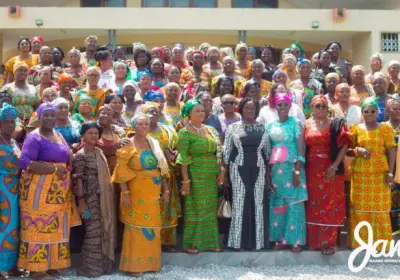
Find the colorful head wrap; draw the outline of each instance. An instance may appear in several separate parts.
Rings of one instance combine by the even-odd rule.
[[[325,77],[325,81],[328,81],[329,78],[335,78],[339,83],[341,80],[340,75],[335,72],[330,72],[332,73],[328,73]]]
[[[400,68],[400,62],[397,60],[392,60],[388,63],[387,70],[388,74],[390,75],[390,74],[389,72],[391,67],[395,65],[398,65]]]
[[[305,55],[305,50],[301,44],[297,41],[296,42],[292,44],[289,46],[289,50],[292,51],[293,48],[296,47],[299,49],[301,57],[304,57]]]
[[[141,106],[141,111],[143,114],[147,114],[148,112],[151,108],[159,110],[159,104],[154,102],[147,102]]]
[[[255,48],[250,46],[249,48],[248,46],[248,51],[252,52],[255,57],[256,55],[256,49]]]
[[[313,97],[311,102],[311,106],[315,106],[313,105],[317,103],[322,103],[327,105],[328,103],[328,101],[326,97],[322,95],[318,95],[314,97]]]
[[[92,106],[96,106],[94,105],[96,104],[94,99],[90,96],[86,94],[80,94],[76,102],[74,107],[74,111],[75,113],[79,113],[79,109],[78,111],[80,105],[82,101],[87,100],[89,100],[91,102]]]
[[[283,60],[282,61],[284,65],[285,63],[288,59],[292,59],[296,65],[297,60],[295,56],[293,54],[289,53],[288,54],[284,54],[283,56]]]
[[[153,101],[157,99],[161,99],[164,103],[165,101],[164,97],[162,93],[150,90],[148,92],[147,91],[143,97],[143,101],[147,102],[148,101]]]
[[[198,54],[203,57],[205,57],[206,56],[204,52],[202,51],[196,50],[194,51],[193,51],[192,55]]]
[[[282,101],[290,104],[291,107],[291,105],[293,100],[292,99],[291,95],[287,93],[283,93],[285,94],[278,94],[275,96],[274,103],[277,104]]]
[[[43,42],[44,41],[42,36],[35,36],[31,38],[30,41],[32,43],[35,41]]]
[[[62,73],[59,77],[58,80],[58,84],[61,86],[64,82],[71,81],[69,82],[74,82],[74,80],[71,75],[70,75],[66,73]]]
[[[208,43],[203,43],[199,46],[199,50],[204,52],[205,49],[208,49],[212,46]]]
[[[372,83],[373,83],[375,79],[379,79],[379,78],[383,79],[386,85],[390,84],[389,83],[389,80],[387,76],[387,75],[382,72],[378,71],[380,72],[375,72],[371,77],[371,79]]]
[[[365,74],[365,68],[361,65],[355,65],[354,67],[353,65],[351,72],[352,74],[356,71],[360,70],[361,71]]]
[[[272,80],[275,81],[277,76],[280,74],[284,74],[287,80],[287,76],[288,78],[286,71],[285,71],[281,69],[277,69],[279,70],[275,71],[272,77]]]
[[[367,97],[367,99],[366,97],[362,103],[361,108],[361,109],[363,112],[365,108],[369,106],[373,107],[378,111],[379,111],[379,107],[376,100],[376,97]]]
[[[187,101],[182,108],[181,115],[183,119],[188,119],[190,114],[195,106],[199,105],[201,104],[199,100],[197,99],[194,99]]]
[[[300,66],[303,64],[307,64],[311,65],[311,61],[307,59],[302,59],[302,60],[298,62],[297,67],[297,71],[301,70],[300,69]]]
[[[118,61],[114,63],[113,68],[114,73],[115,73],[116,67],[119,65],[124,65],[126,68],[127,69],[127,73],[125,77],[125,80],[128,81],[132,80],[132,74],[129,67],[125,61]]]
[[[142,119],[147,120],[150,124],[150,119],[148,115],[142,113],[134,116],[133,116],[130,122],[131,127],[134,128],[136,127],[137,121]]]
[[[18,61],[14,63],[13,68],[13,74],[15,74],[16,70],[22,67],[27,67],[25,68],[29,69],[29,67],[25,62],[21,61]]]
[[[62,97],[59,97],[57,98],[50,103],[55,107],[57,107],[62,104],[66,104],[68,107],[69,109],[70,103],[67,99],[66,99]]]
[[[16,108],[11,105],[7,104],[9,103],[4,103],[0,109],[0,120],[4,120],[4,119],[8,118],[15,119],[13,120],[17,119],[17,112]]]
[[[158,53],[160,58],[164,60],[164,53],[163,49],[159,47],[156,47],[151,50],[153,53],[153,51]]]
[[[56,110],[55,106],[50,103],[43,103],[38,107],[37,111],[37,115],[39,119],[40,119],[43,114],[44,111],[51,111],[56,112]]]
[[[335,89],[335,96],[336,98],[339,94],[339,92],[342,88],[346,88],[350,91],[351,90],[350,85],[349,85],[346,83],[340,83],[342,84],[338,84]]]

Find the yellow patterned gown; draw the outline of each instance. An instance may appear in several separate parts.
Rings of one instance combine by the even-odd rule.
[[[131,200],[131,205],[130,209],[126,209],[121,203],[120,208],[120,221],[125,224],[120,265],[119,269],[123,271],[136,273],[154,271],[159,271],[161,267],[161,241],[160,236],[161,226],[160,203],[161,179],[161,174],[157,166],[158,162],[152,151],[146,150],[140,150],[130,145],[121,148],[117,152],[117,162],[112,179],[112,183],[127,183]]]
[[[354,237],[354,230],[358,223],[365,220],[371,224],[373,231],[373,241],[384,240],[390,241],[392,238],[392,232],[390,216],[391,204],[391,190],[387,185],[385,181],[386,175],[388,171],[388,165],[386,153],[387,149],[395,146],[394,135],[392,128],[388,124],[382,123],[379,127],[374,130],[368,131],[356,124],[350,127],[350,134],[352,138],[352,144],[356,147],[361,147],[371,151],[371,157],[368,161],[362,157],[355,157],[351,164],[351,181],[350,202],[349,243],[352,248],[360,247]],[[365,226],[360,232],[360,237],[367,243],[368,232]]]

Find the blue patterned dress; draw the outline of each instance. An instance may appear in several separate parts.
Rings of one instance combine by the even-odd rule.
[[[300,185],[296,187],[292,184],[295,164],[296,161],[305,161],[304,154],[301,150],[304,150],[304,138],[301,129],[301,122],[290,116],[286,122],[281,123],[277,120],[267,125],[272,148],[272,153],[270,158],[272,182],[272,192],[270,198],[270,241],[276,242],[280,242],[285,245],[304,245],[306,242],[306,232],[305,207],[304,203],[308,198],[306,179],[304,168],[300,169]]]
[[[74,120],[68,120],[68,125],[66,126],[55,126],[55,130],[61,134],[64,138],[70,147],[74,144],[79,142],[81,137],[80,134],[81,124],[78,122]]]
[[[13,139],[13,147],[7,146],[9,145],[0,144],[0,271],[8,271],[16,266],[18,254],[19,236],[18,230],[19,222],[18,184],[19,180],[19,169],[18,160],[20,155],[20,151],[15,141]]]

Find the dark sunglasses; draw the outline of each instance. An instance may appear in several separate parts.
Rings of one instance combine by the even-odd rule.
[[[376,110],[364,110],[363,112],[366,114],[375,114],[376,112]]]
[[[323,104],[318,104],[314,106],[315,108],[320,109],[326,109],[329,107],[327,105]]]
[[[235,101],[225,101],[221,104],[226,105],[234,105],[235,103]]]

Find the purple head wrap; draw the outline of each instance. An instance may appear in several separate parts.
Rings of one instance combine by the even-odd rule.
[[[44,111],[49,110],[55,112],[56,112],[56,110],[55,106],[50,103],[43,103],[38,107],[37,111],[37,115],[39,119],[40,119]]]
[[[278,74],[282,74],[281,73],[285,75],[287,80],[287,73],[281,69],[277,69],[279,70],[275,71],[272,77],[272,80],[275,81]]]

